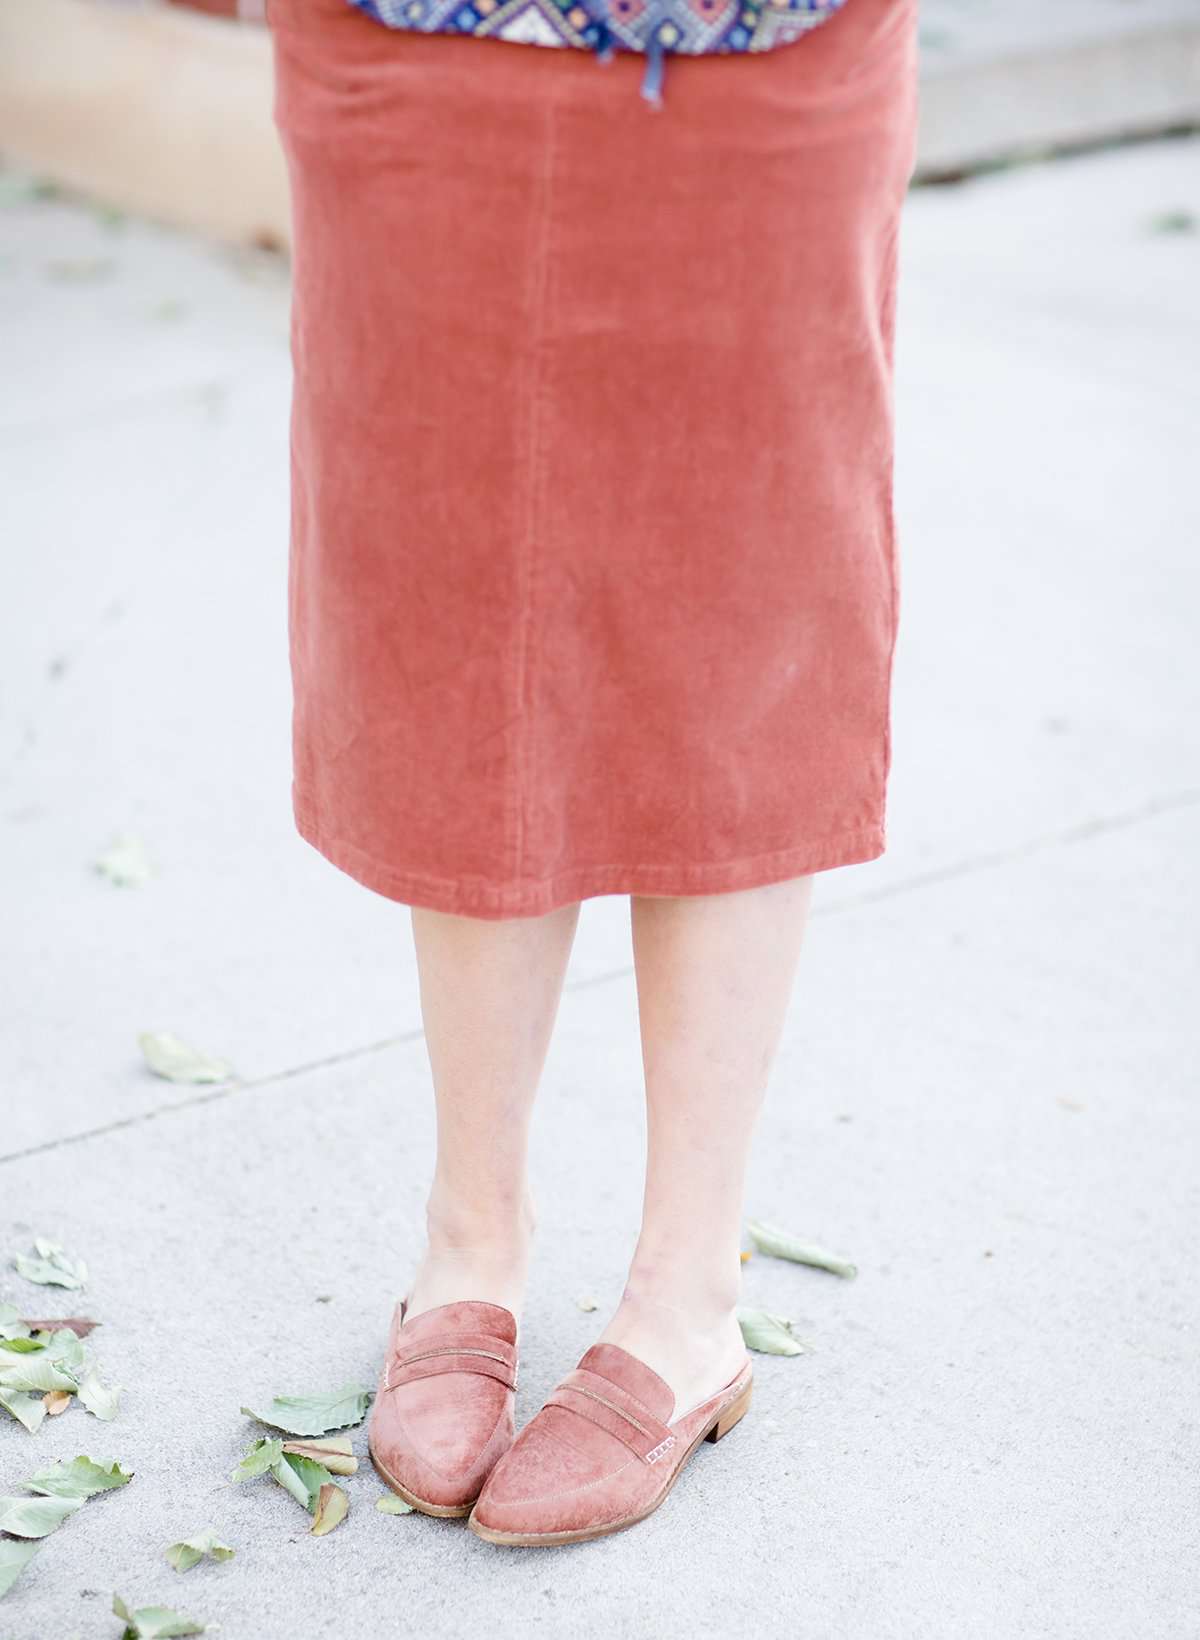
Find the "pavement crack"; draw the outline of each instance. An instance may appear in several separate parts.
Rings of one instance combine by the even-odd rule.
[[[813,916],[831,916],[925,888],[1012,864],[1061,846],[1070,845],[1129,828],[1167,813],[1200,805],[1200,788],[1185,789],[1151,798],[1135,808],[1117,813],[1093,817],[1011,846],[967,856],[951,864],[911,876],[873,890],[814,907]],[[238,1079],[104,1124],[43,1142],[0,1156],[1,1165],[52,1152],[154,1121],[161,1117],[199,1108],[333,1067],[345,1065],[420,1039],[424,1031],[418,1027],[378,1041],[249,1079]],[[571,994],[634,976],[634,965],[629,963],[588,976],[564,987]]]
[[[1136,808],[1112,814],[1098,816],[1030,838],[1021,843],[964,857],[953,863],[909,876],[878,888],[842,898],[814,910],[814,915],[836,913],[899,896],[912,891],[1009,865],[1062,846],[1088,841],[1096,837],[1133,827],[1164,814],[1200,804],[1200,788],[1185,788],[1176,792],[1150,798]]]
[[[253,1078],[244,1079],[236,1078],[181,1099],[167,1102],[91,1128],[45,1141],[0,1156],[0,1166],[82,1143],[152,1121],[162,1117],[216,1103],[298,1077],[351,1062],[421,1038],[424,1032],[418,1028],[376,1042]]]

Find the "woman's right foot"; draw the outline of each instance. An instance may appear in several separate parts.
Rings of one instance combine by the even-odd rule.
[[[415,1509],[437,1516],[467,1515],[489,1473],[514,1440],[518,1323],[511,1310],[485,1301],[461,1301],[432,1307],[409,1319],[403,1302],[395,1308],[384,1365],[370,1415],[368,1442],[373,1464],[385,1483]]]
[[[406,1315],[410,1321],[429,1310],[452,1303],[474,1301],[495,1304],[517,1316],[521,1314],[533,1236],[534,1212],[528,1202],[511,1213],[480,1214],[477,1210],[451,1208],[431,1202],[427,1217],[427,1244],[415,1274],[408,1285]]]
[[[431,1247],[426,1250],[409,1286],[406,1316],[413,1320],[428,1311],[448,1304],[473,1301],[496,1304],[518,1317],[522,1310],[527,1271],[527,1257],[513,1252],[490,1253],[463,1249],[448,1250]]]

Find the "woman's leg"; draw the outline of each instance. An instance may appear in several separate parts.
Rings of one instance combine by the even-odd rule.
[[[621,1304],[603,1335],[652,1366],[674,1389],[679,1415],[732,1379],[746,1355],[735,1315],[740,1285],[740,1239],[744,1178],[752,1134],[784,1023],[811,899],[812,876],[737,892],[686,898],[633,897],[631,911],[647,1101],[647,1166],[642,1227]]]
[[[541,917],[494,921],[411,908],[422,1012],[437,1107],[437,1158],[427,1209],[428,1246],[408,1290],[408,1316],[458,1300],[486,1300],[520,1314],[534,1217],[525,1164],[529,1121],[556,1014],[579,913],[577,903]]]

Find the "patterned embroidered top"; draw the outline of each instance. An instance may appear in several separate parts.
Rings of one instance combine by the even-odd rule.
[[[793,42],[834,14],[846,0],[348,0],[367,15],[389,27],[427,32],[464,33],[530,45],[578,47],[594,51],[602,62],[619,49],[646,53],[648,61],[641,89],[648,101],[660,107],[664,57],[669,53],[702,54],[759,51]]]

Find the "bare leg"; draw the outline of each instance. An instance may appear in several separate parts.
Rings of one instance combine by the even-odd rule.
[[[812,876],[744,891],[686,898],[633,897],[631,910],[647,1100],[647,1166],[642,1227],[621,1304],[602,1336],[646,1361],[673,1387],[678,1415],[725,1385],[746,1356],[735,1314],[742,1279],[739,1254],[744,1179],[752,1133],[782,1031],[811,900]]]
[[[539,918],[487,920],[412,908],[423,1019],[437,1106],[437,1161],[427,1207],[428,1244],[408,1292],[410,1316],[448,1302],[485,1299],[520,1314],[534,1217],[527,1175],[527,1141],[530,1117],[557,1010],[579,913],[577,903]]]

